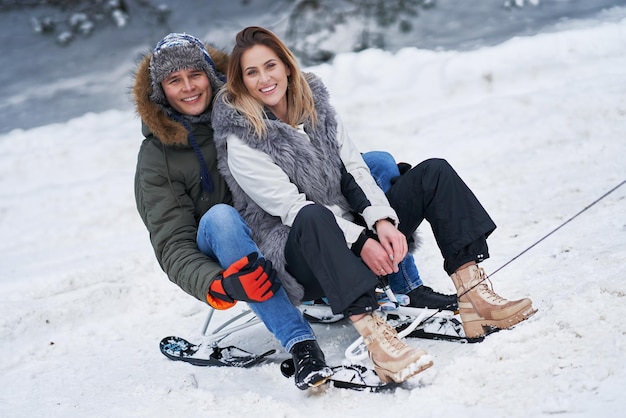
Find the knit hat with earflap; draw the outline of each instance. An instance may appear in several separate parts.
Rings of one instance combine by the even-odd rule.
[[[158,43],[153,52],[150,62],[150,74],[152,91],[150,95],[150,100],[162,107],[166,114],[183,125],[188,132],[188,139],[199,161],[201,169],[201,182],[203,190],[207,193],[213,192],[214,186],[204,157],[192,131],[190,123],[210,123],[211,112],[207,110],[200,115],[183,115],[174,110],[169,104],[160,83],[173,72],[185,69],[203,70],[207,75],[212,88],[213,96],[225,82],[225,77],[217,71],[215,64],[202,42],[193,36],[182,33],[170,33]]]
[[[162,106],[169,106],[162,88],[161,83],[167,76],[173,72],[185,69],[203,70],[207,75],[211,85],[214,95],[225,82],[225,77],[217,71],[215,64],[202,42],[193,36],[183,33],[170,33],[158,43],[153,52],[150,63],[150,71],[152,91],[149,99]]]

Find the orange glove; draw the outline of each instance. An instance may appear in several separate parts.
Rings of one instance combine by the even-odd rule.
[[[236,300],[251,302],[261,302],[271,298],[280,287],[280,282],[276,280],[276,272],[272,267],[272,262],[261,257],[259,260],[257,252],[253,252],[230,265],[221,275],[212,282],[209,288],[209,297],[223,301],[228,303],[232,303]]]

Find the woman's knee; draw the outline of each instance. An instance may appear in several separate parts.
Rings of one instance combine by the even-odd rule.
[[[435,170],[439,171],[444,170],[444,171],[450,169],[451,167],[447,160],[440,158],[431,158],[426,160],[419,164],[422,165],[422,164],[426,167],[431,170]]]
[[[415,174],[419,174],[421,176],[432,176],[438,178],[442,176],[447,177],[451,175],[456,175],[456,173],[452,167],[447,160],[440,158],[431,158],[423,161],[419,164],[412,170]]]
[[[319,204],[309,204],[300,209],[294,221],[293,227],[297,228],[302,227],[306,228],[320,223],[321,222],[325,222],[331,219],[334,221],[334,216],[330,210],[324,206]]]

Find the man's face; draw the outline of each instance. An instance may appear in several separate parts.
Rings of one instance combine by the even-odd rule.
[[[170,73],[161,83],[165,95],[170,105],[181,114],[197,116],[204,112],[209,106],[211,102],[212,90],[207,74],[203,70],[187,69],[183,69],[178,71]]]

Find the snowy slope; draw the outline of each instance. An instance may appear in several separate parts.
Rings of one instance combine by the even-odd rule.
[[[249,0],[243,1],[221,0],[120,1],[129,7],[130,16],[124,27],[116,28],[107,18],[97,23],[97,29],[89,36],[79,36],[67,47],[59,47],[54,41],[65,25],[61,22],[69,16],[59,7],[40,6],[35,8],[13,4],[21,2],[4,1],[0,7],[0,55],[3,59],[0,74],[0,135],[16,128],[27,129],[70,119],[88,112],[100,112],[111,109],[127,110],[132,108],[127,75],[133,70],[136,61],[169,32],[186,32],[230,50],[236,33],[246,25],[266,26],[282,37],[286,37],[293,10],[315,2],[284,0]],[[616,6],[625,7],[626,0],[484,0],[478,2],[460,2],[456,0],[438,0],[430,2],[436,6],[422,10],[414,18],[402,13],[402,20],[411,26],[407,33],[394,24],[383,30],[385,50],[395,51],[404,46],[433,50],[466,50],[502,42],[516,35],[532,35],[542,32],[550,32],[566,26],[585,24],[591,19],[615,20],[612,10]],[[311,43],[309,55],[320,49],[334,54],[353,51],[365,26],[367,19],[358,16],[333,27],[332,34],[320,34],[322,41]],[[34,33],[31,19],[52,16],[60,24],[55,36]],[[166,24],[159,24],[142,4],[165,5],[170,11]],[[324,6],[333,10],[353,2],[324,1]],[[289,45],[296,44],[309,34],[299,33],[295,40],[287,39]],[[295,26],[304,29],[312,24],[299,19]],[[320,30],[326,23],[313,26]],[[25,3],[59,3],[61,2],[30,2]]]
[[[392,394],[371,394],[334,390],[315,397],[300,391],[279,373],[278,362],[288,356],[261,325],[224,341],[254,351],[278,348],[272,362],[253,369],[205,369],[169,361],[158,352],[158,340],[173,333],[196,341],[207,309],[170,283],[157,265],[144,228],[134,208],[132,184],[140,135],[139,122],[132,111],[113,110],[28,130],[15,130],[0,136],[0,346],[0,417],[150,417],[173,416],[249,417],[476,416],[604,416],[620,414],[626,405],[622,392],[626,384],[626,289],[626,185],[622,186],[492,277],[496,291],[509,298],[530,296],[540,312],[516,329],[495,334],[480,344],[468,345],[410,339],[410,344],[424,348],[434,357],[435,365]],[[429,157],[447,158],[470,185],[499,226],[490,241],[491,257],[483,266],[492,272],[626,179],[626,18],[559,32],[511,40],[497,46],[465,52],[437,52],[408,48],[392,53],[373,50],[339,56],[333,64],[309,68],[324,78],[352,137],[362,150],[388,149],[400,160],[415,163]],[[425,243],[416,256],[424,281],[441,291],[452,291],[427,224],[420,227]],[[314,327],[331,362],[341,362],[343,349],[358,335],[348,323]]]

